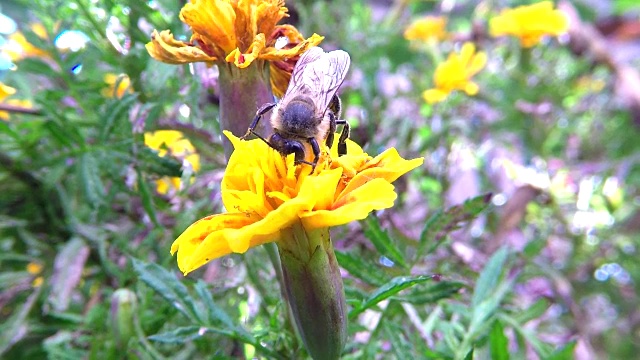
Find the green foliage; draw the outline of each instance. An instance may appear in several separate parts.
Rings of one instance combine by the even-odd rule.
[[[337,259],[343,271],[349,318],[349,339],[342,358],[521,359],[535,355],[542,359],[573,359],[578,341],[600,358],[632,358],[639,352],[636,293],[640,270],[637,260],[640,178],[637,120],[621,95],[616,68],[561,41],[551,39],[524,51],[515,39],[485,37],[487,20],[501,9],[492,1],[479,8],[475,2],[459,2],[450,13],[437,1],[379,3],[351,0],[340,2],[289,1],[290,19],[306,35],[321,33],[325,49],[342,48],[351,54],[352,68],[341,90],[343,114],[353,125],[351,137],[373,155],[393,145],[406,158],[425,156],[425,165],[396,182],[397,206],[331,232]],[[0,123],[0,357],[10,359],[307,358],[278,283],[280,269],[272,248],[264,247],[220,259],[184,278],[169,252],[173,240],[194,220],[222,210],[220,180],[225,164],[220,134],[216,67],[164,64],[150,58],[145,48],[152,30],[170,29],[177,39],[188,39],[192,33],[179,19],[181,1],[11,1],[1,4],[0,12],[14,19],[27,40],[46,54],[15,60],[15,71],[0,70],[0,81],[17,89],[7,100],[28,100],[32,103]],[[432,87],[435,68],[467,38],[488,54],[488,66],[473,78],[480,88],[477,97],[454,91],[443,104],[425,105],[421,92]],[[194,175],[177,156],[164,156],[145,145],[144,132],[179,129],[198,151],[203,168]],[[437,44],[411,43],[401,35],[410,21],[428,14],[448,16],[451,37]],[[118,289],[127,289],[138,298],[130,341],[122,345],[114,335],[111,296]],[[89,41],[77,51],[64,50],[54,43],[68,29],[87,35]],[[582,20],[598,22],[604,14],[576,1]],[[183,186],[161,194],[156,182],[167,177],[181,178]],[[612,1],[612,15],[637,10],[636,1]],[[47,34],[43,37],[28,26],[38,20]],[[637,59],[615,60],[637,70]],[[107,73],[118,77],[113,87],[105,83]],[[117,88],[128,81],[130,87],[122,93]]]

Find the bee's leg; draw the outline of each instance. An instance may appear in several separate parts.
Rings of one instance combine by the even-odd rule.
[[[312,148],[313,153],[314,155],[314,159],[312,164],[312,174],[317,164],[319,160],[320,154],[320,148],[318,143],[315,138],[309,138],[308,141]]]
[[[268,144],[270,143],[261,136],[253,131],[257,126],[259,121],[262,117],[265,114],[278,104],[275,103],[267,103],[260,107],[256,113],[256,115],[253,120],[247,131],[240,139],[244,140],[251,134],[253,134],[264,141]]]
[[[333,112],[329,112],[330,126],[326,139],[326,144],[330,149],[333,145],[334,137],[336,130],[337,127],[336,122],[336,117],[334,113]]]
[[[346,140],[349,138],[350,134],[350,126],[347,120],[336,120],[336,125],[343,125],[343,129],[342,129],[338,142],[338,154],[339,156],[346,155],[347,153],[347,147]]]

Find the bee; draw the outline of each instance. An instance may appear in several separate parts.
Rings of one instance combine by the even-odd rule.
[[[289,85],[284,95],[278,103],[268,103],[259,108],[243,139],[253,134],[283,155],[294,154],[296,164],[304,163],[312,166],[312,173],[317,163],[321,154],[320,145],[324,141],[329,148],[333,145],[336,129],[339,124],[343,126],[338,142],[338,152],[339,156],[345,155],[347,151],[346,140],[349,136],[350,128],[346,120],[339,119],[341,110],[341,102],[336,93],[346,76],[350,63],[350,56],[345,51],[337,50],[325,53],[323,49],[314,46],[301,55],[293,70]],[[273,133],[268,140],[254,131],[261,118],[272,109],[271,122]],[[313,154],[313,161],[307,161],[307,152],[310,148]]]

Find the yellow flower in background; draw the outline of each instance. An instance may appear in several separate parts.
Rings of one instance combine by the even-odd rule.
[[[284,5],[284,1],[278,0],[259,1],[255,0],[241,1],[217,0],[191,0],[180,10],[180,19],[192,28],[193,34],[189,42],[185,42],[175,39],[169,30],[153,31],[152,41],[145,45],[150,55],[157,60],[173,64],[181,64],[194,62],[221,63],[232,63],[239,68],[247,68],[256,58],[272,62],[288,60],[301,54],[309,48],[318,45],[324,37],[314,34],[305,40],[292,25],[275,25],[287,15],[288,10]],[[277,44],[280,38],[271,35],[284,31],[289,40],[296,39],[295,46],[287,47]],[[272,71],[281,71],[277,68],[271,67]]]
[[[279,242],[291,241],[280,233],[294,226],[302,227],[306,233],[363,219],[372,211],[392,207],[396,196],[392,182],[407,172],[421,165],[424,159],[404,160],[393,147],[374,158],[364,153],[355,142],[348,141],[348,154],[338,158],[335,147],[328,156],[325,148],[313,174],[309,174],[310,166],[294,166],[294,155],[284,157],[260,140],[242,141],[228,132],[224,132],[235,147],[222,181],[222,197],[227,213],[208,216],[194,223],[176,239],[171,248],[171,254],[177,253],[178,267],[186,274],[214,259],[232,253],[244,253],[250,248],[269,242],[278,241],[284,248],[296,246]]]
[[[102,93],[104,97],[112,97],[121,98],[126,92],[133,93],[133,89],[131,86],[130,78],[125,74],[118,75],[110,73],[104,75],[104,82],[110,87],[103,89]]]
[[[539,43],[543,37],[548,35],[557,36],[565,33],[568,28],[568,21],[566,16],[561,10],[553,9],[553,2],[549,1],[545,1],[526,6],[520,6],[513,9],[505,9],[497,16],[491,19],[489,24],[490,30],[490,34],[495,37],[499,36],[510,35],[518,37],[523,47],[532,47]]]
[[[191,166],[194,172],[200,171],[200,158],[191,142],[179,131],[173,130],[160,130],[150,133],[145,133],[144,137],[146,145],[152,149],[157,150],[159,156],[163,157],[167,155],[173,156],[186,162]],[[165,177],[156,181],[156,191],[161,194],[167,194],[170,189],[180,189],[181,183],[180,178],[176,177]]]
[[[30,109],[34,106],[30,100],[15,99],[5,99],[8,97],[16,93],[16,89],[12,87],[6,85],[0,82],[0,104],[4,104],[19,107]],[[0,111],[0,119],[7,121],[10,119],[10,115],[8,111]]]
[[[404,37],[408,40],[418,40],[427,42],[430,41],[440,41],[446,39],[448,35],[446,31],[447,17],[442,17],[427,16],[423,18],[415,20],[404,32]]]
[[[48,52],[36,47],[28,41],[22,32],[18,31],[10,35],[7,42],[4,46],[3,50],[8,54],[12,61],[17,61],[24,58],[31,57],[49,57]],[[48,40],[48,36],[46,30],[42,24],[38,23],[30,24],[30,29],[40,38],[44,40]]]
[[[423,97],[427,103],[431,104],[443,101],[452,92],[458,90],[464,91],[468,95],[472,96],[477,94],[479,90],[478,85],[470,80],[474,75],[485,67],[487,59],[485,52],[477,52],[473,43],[468,42],[464,43],[459,54],[455,52],[451,53],[446,61],[439,64],[436,69],[434,75],[434,88],[423,91]]]
[[[37,275],[41,272],[43,268],[42,264],[33,262],[31,262],[27,264],[26,269],[29,274],[33,275]]]

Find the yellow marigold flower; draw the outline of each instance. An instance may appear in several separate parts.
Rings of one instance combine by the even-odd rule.
[[[106,97],[115,97],[119,99],[127,92],[129,93],[133,93],[130,79],[127,74],[118,75],[109,73],[104,75],[104,81],[108,86],[108,88],[103,89],[102,94]],[[115,88],[117,83],[117,89]]]
[[[440,41],[446,39],[448,35],[446,31],[447,17],[442,17],[427,16],[416,20],[404,31],[404,37],[408,40],[433,41]]]
[[[145,144],[152,149],[157,150],[159,156],[163,157],[169,155],[180,159],[190,164],[194,172],[200,171],[200,158],[191,142],[183,136],[181,132],[174,130],[160,130],[152,133],[144,133]],[[161,194],[166,194],[172,188],[179,189],[181,185],[180,177],[165,177],[156,181],[156,191]]]
[[[467,42],[463,44],[462,48],[459,54],[454,52],[450,54],[447,60],[437,66],[434,76],[434,88],[423,91],[423,98],[430,104],[443,101],[452,91],[461,90],[471,96],[476,95],[479,90],[479,86],[470,79],[486,65],[487,58],[484,52],[476,52],[474,43]]]
[[[22,32],[18,31],[10,35],[6,44],[4,50],[14,62],[24,58],[31,57],[49,57],[49,54],[45,51],[28,42],[26,38]],[[48,39],[46,30],[42,24],[38,23],[30,24],[30,29],[39,37],[44,40]]]
[[[42,264],[34,262],[31,262],[27,264],[26,269],[29,274],[33,275],[37,275],[41,272],[43,268]]]
[[[16,93],[16,89],[12,87],[6,85],[0,82],[0,104],[4,104],[16,106],[26,108],[32,108],[33,105],[31,101],[27,100],[17,99],[5,99],[8,97]],[[7,121],[9,120],[10,116],[9,112],[5,111],[0,111],[0,119]]]
[[[337,158],[335,147],[330,156],[324,151],[313,174],[309,174],[310,166],[294,166],[294,155],[284,157],[260,140],[241,141],[229,132],[224,132],[235,147],[222,181],[222,197],[227,213],[208,216],[194,223],[176,239],[171,248],[171,254],[178,254],[178,267],[186,274],[198,268],[213,259],[232,253],[243,253],[252,247],[277,240],[282,248],[290,248],[296,245],[279,243],[291,240],[281,234],[295,226],[302,227],[307,233],[365,218],[371,211],[392,207],[396,196],[392,182],[405,173],[421,165],[424,159],[404,160],[393,147],[374,158],[365,153],[353,142],[348,142],[348,154]]]
[[[278,0],[260,1],[256,0],[242,1],[218,0],[191,0],[181,10],[180,19],[192,28],[193,34],[190,42],[184,42],[174,39],[169,30],[158,32],[154,30],[151,41],[146,46],[150,55],[156,59],[167,63],[178,64],[196,62],[229,62],[240,68],[246,68],[257,58],[272,61],[280,61],[299,55],[311,47],[319,44],[323,37],[316,34],[292,47],[279,49],[275,47],[275,41],[267,43],[274,31],[279,31],[281,27],[275,24],[287,15],[288,9],[284,6],[284,1]],[[296,29],[288,25],[289,30]]]
[[[527,6],[520,6],[513,9],[505,9],[497,16],[491,19],[489,24],[490,30],[490,34],[495,37],[506,35],[512,35],[518,37],[523,47],[529,48],[539,43],[543,37],[548,35],[557,36],[566,32],[568,28],[568,20],[564,13],[560,10],[553,10],[553,2],[549,1],[543,1]]]

